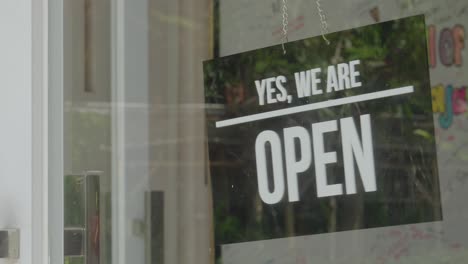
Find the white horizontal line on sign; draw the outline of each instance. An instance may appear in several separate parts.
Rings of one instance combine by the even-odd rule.
[[[218,128],[256,121],[261,120],[293,114],[320,109],[337,106],[366,101],[383,98],[406,94],[414,92],[414,86],[407,86],[405,87],[397,88],[381,91],[359,95],[336,99],[299,106],[277,110],[256,114],[220,121],[216,122],[216,127]]]

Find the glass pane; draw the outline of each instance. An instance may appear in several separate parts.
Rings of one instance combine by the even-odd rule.
[[[64,8],[64,103],[64,139],[63,146],[64,158],[64,263],[81,263],[86,264],[111,263],[111,119],[111,86],[110,82],[111,62],[110,52],[111,42],[111,0],[67,0],[63,2]]]
[[[467,93],[465,28],[468,23],[468,0],[430,1],[405,0],[383,1],[351,0],[312,1],[180,0],[67,0],[65,7],[64,167],[65,215],[65,247],[74,252],[65,258],[65,263],[300,263],[464,263],[468,261],[468,208],[465,204],[468,191]],[[262,113],[255,81],[276,76],[270,67],[279,65],[293,77],[295,72],[347,62],[360,59],[364,68],[361,73],[366,85],[383,89],[395,88],[406,80],[422,80],[427,90],[416,93],[426,99],[399,108],[397,99],[362,109],[356,104],[338,108],[325,107],[320,114],[309,114],[307,121],[354,117],[357,121],[357,111],[387,114],[388,122],[373,130],[376,148],[393,150],[379,159],[376,180],[386,190],[369,197],[349,192],[336,199],[320,200],[317,196],[306,196],[310,206],[300,207],[284,193],[279,207],[271,207],[260,194],[253,139],[264,126],[279,132],[291,124],[273,119],[267,122],[219,130],[215,123],[247,114]],[[321,36],[323,30],[333,33],[419,14],[425,14],[425,25],[420,29],[428,38],[413,50],[404,49],[420,35],[394,23],[374,32],[327,35],[329,46]],[[330,182],[345,184],[343,157],[337,157],[339,166],[327,170]],[[348,134],[335,134],[323,148],[327,152],[340,146]],[[309,176],[310,182],[299,181],[300,188],[316,191],[315,170],[304,173]],[[433,111],[422,122],[413,110],[425,107]],[[241,53],[245,55],[204,65],[204,61]],[[282,54],[283,25],[287,24],[286,56]],[[258,51],[254,57],[245,52],[275,46],[278,52]],[[366,187],[358,181],[358,191]],[[355,128],[360,132],[363,125],[359,123]],[[265,153],[270,153],[273,146],[268,146]],[[340,96],[358,95],[351,92]],[[286,172],[287,162],[281,161]],[[310,104],[304,99],[299,104]]]
[[[64,206],[65,208],[64,212],[65,216],[64,219],[64,223],[65,227],[85,227],[85,217],[84,213],[85,209],[85,199],[84,195],[85,191],[84,181],[84,177],[76,176],[65,176],[64,185],[64,191],[65,195],[64,200]]]

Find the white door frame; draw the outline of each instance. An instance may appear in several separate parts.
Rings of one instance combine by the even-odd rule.
[[[50,264],[62,264],[64,261],[64,197],[63,193],[64,183],[64,149],[63,134],[64,122],[63,117],[64,109],[63,105],[64,101],[63,93],[63,89],[65,85],[64,78],[64,7],[63,0],[48,0],[48,46],[48,75],[48,124],[45,126],[48,127],[48,177],[46,186],[48,187],[48,207],[45,208],[48,218],[46,222],[48,225],[48,252]]]
[[[47,264],[49,255],[48,250],[48,199],[47,195],[48,191],[48,105],[48,19],[48,0],[31,0],[31,17],[32,46],[31,54],[32,70],[31,68],[32,81],[31,85],[32,93],[32,140],[32,154],[31,158],[32,162],[32,202],[31,200],[32,208],[32,246],[32,262]]]
[[[111,122],[112,136],[111,142],[112,148],[112,165],[111,180],[112,200],[111,204],[112,228],[112,263],[119,264],[126,264],[126,202],[125,165],[126,156],[125,153],[125,107],[125,74],[126,70],[125,63],[125,0],[111,0],[111,68],[111,86],[112,114]]]

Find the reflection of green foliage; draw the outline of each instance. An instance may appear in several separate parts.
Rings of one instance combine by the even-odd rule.
[[[72,119],[70,132],[72,161],[73,164],[71,170],[78,168],[74,173],[80,173],[86,170],[100,170],[105,171],[109,169],[103,167],[107,164],[105,158],[109,155],[100,155],[104,152],[109,150],[103,148],[109,140],[110,115],[104,114],[94,111],[73,111],[71,115]],[[84,177],[80,176],[65,176],[64,183],[64,191],[65,225],[69,227],[84,227]]]
[[[216,225],[216,231],[215,233],[216,239],[220,239],[232,241],[241,241],[261,239],[265,236],[261,223],[255,223],[247,229],[242,228],[241,222],[244,221],[236,216],[230,215],[228,211],[226,206],[218,206],[215,210],[215,214],[214,214]]]
[[[228,239],[234,241],[238,240],[241,235],[239,231],[241,227],[241,226],[237,218],[232,216],[226,215],[222,212],[217,214],[216,213],[218,226],[217,232],[216,234],[220,236],[226,238],[230,238]]]
[[[106,146],[110,146],[110,139],[109,135],[110,129],[110,116],[107,114],[103,114],[93,111],[85,112],[75,111],[72,116],[72,125],[71,129],[72,137],[72,148],[71,146],[73,164],[78,164],[78,168],[87,165],[87,169],[96,170],[104,170],[102,160],[96,159],[96,157],[106,157],[106,155],[100,155],[101,152],[110,151],[104,148]]]
[[[65,176],[64,181],[64,215],[65,213],[64,220],[65,227],[85,227],[84,210],[84,177],[78,176]]]
[[[111,194],[109,190],[111,164],[110,166],[111,124],[110,105],[104,105],[79,107],[72,105],[67,112],[66,136],[64,137],[70,141],[65,143],[70,147],[65,149],[70,157],[71,162],[66,164],[66,169],[67,173],[83,173],[86,171],[102,171],[101,184],[102,188],[100,207],[101,226],[101,249],[102,259],[110,260],[111,252]],[[85,223],[84,212],[84,177],[80,176],[65,176],[64,185],[64,199],[65,227],[84,227]],[[77,258],[70,258],[66,261],[71,264],[80,264],[83,259]]]
[[[414,132],[414,134],[422,137],[427,140],[429,141],[427,142],[433,143],[435,142],[435,138],[434,138],[433,134],[428,131],[421,129],[416,129]]]
[[[64,262],[66,264],[85,264],[84,257],[65,257]]]

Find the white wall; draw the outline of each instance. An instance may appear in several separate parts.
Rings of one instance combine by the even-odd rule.
[[[32,154],[32,95],[31,63],[32,37],[31,26],[32,22],[31,9],[31,0],[1,0],[0,6],[0,125],[0,228],[19,228],[21,232],[20,245],[21,257],[19,262],[27,264],[31,262],[32,212],[32,176],[31,158]]]

